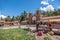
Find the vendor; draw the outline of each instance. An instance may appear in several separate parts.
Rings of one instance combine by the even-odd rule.
[[[36,32],[38,32],[39,22],[36,22]]]
[[[49,29],[51,32],[52,30],[52,25],[49,21],[47,25]]]

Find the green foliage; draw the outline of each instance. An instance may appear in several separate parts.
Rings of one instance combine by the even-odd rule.
[[[22,14],[21,12],[21,16],[19,17],[21,17],[21,21],[26,20],[27,20],[27,17],[28,15],[26,11],[25,10]]]
[[[6,19],[5,17],[5,21],[7,22],[11,21],[11,17],[9,16],[8,15]]]
[[[45,38],[43,39],[48,40],[53,40],[49,37],[51,36],[47,33]]]
[[[15,20],[19,21],[20,20],[20,16],[16,16],[15,19]]]
[[[20,21],[20,16],[19,16],[14,17],[13,15],[12,19],[9,15],[6,19],[5,17],[5,21],[8,22],[16,21]]]
[[[21,13],[21,16],[18,16],[14,17],[13,15],[12,19],[10,16],[7,16],[7,18],[5,18],[6,23],[7,22],[11,22],[17,20],[15,21],[20,21],[27,20],[28,19],[28,15],[26,11],[25,11]]]
[[[49,37],[45,37],[45,40],[53,40]]]
[[[14,21],[15,19],[14,15],[11,19],[11,21]]]
[[[43,11],[43,15],[48,16],[55,16],[60,15],[60,9],[53,11],[48,12],[50,11],[44,12]]]
[[[31,40],[31,38],[34,40],[35,40],[35,37],[29,36],[31,35],[26,35],[28,31],[26,31],[22,29],[15,29],[3,30],[0,29],[0,40]]]

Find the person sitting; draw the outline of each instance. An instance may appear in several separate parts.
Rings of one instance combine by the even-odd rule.
[[[50,31],[52,31],[52,25],[53,24],[49,23],[47,25]]]

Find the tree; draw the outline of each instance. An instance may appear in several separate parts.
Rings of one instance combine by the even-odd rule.
[[[14,15],[11,19],[11,21],[14,21],[15,19]]]
[[[27,12],[25,11],[23,12],[24,20],[28,19],[27,18]]]
[[[57,10],[57,15],[60,15],[60,9]]]
[[[9,16],[8,15],[6,19],[5,17],[5,21],[7,22],[11,22],[11,17]]]
[[[19,21],[20,20],[20,16],[16,16],[15,19],[15,20]]]
[[[60,9],[53,11],[48,12],[50,11],[44,12],[43,11],[43,15],[48,16],[55,16],[60,15]]]
[[[19,17],[21,17],[21,21],[26,20],[27,20],[27,17],[28,15],[26,11],[25,10],[22,14],[21,12],[21,16]]]
[[[20,17],[22,18],[19,20],[23,21],[24,19],[23,12]]]

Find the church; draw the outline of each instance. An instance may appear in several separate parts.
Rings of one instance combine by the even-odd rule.
[[[60,22],[60,15],[56,16],[53,16],[47,17],[41,14],[41,12],[39,8],[37,11],[36,9],[36,14],[35,12],[34,16],[32,12],[29,13],[28,20],[22,21],[22,24],[35,24],[37,20],[38,21],[43,23],[46,22],[44,23],[49,22]]]
[[[33,15],[30,11],[29,16],[29,20],[28,18],[29,22],[30,23],[35,23],[36,21],[40,21],[41,19],[41,18],[45,17],[41,14],[40,9],[39,9],[35,11],[37,12]]]

